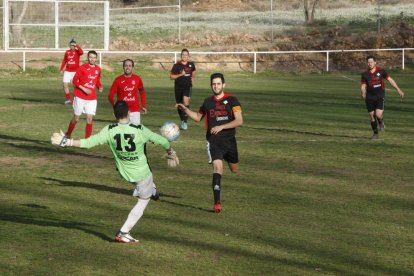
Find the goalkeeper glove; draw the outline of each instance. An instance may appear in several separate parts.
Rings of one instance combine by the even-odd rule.
[[[179,159],[175,151],[171,148],[170,148],[167,153],[167,154],[164,155],[165,158],[167,158],[167,165],[172,168],[178,166],[179,164]]]
[[[65,134],[60,130],[60,133],[53,133],[51,137],[51,142],[53,145],[57,145],[63,147],[72,146],[73,144],[73,139],[71,139],[67,138]]]

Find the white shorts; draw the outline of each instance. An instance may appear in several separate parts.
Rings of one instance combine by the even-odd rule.
[[[72,82],[74,76],[76,72],[69,72],[65,71],[63,77],[63,83],[68,83]]]
[[[135,125],[139,125],[140,123],[140,112],[130,112],[129,122]]]
[[[153,175],[151,174],[150,176],[145,179],[141,181],[135,182],[136,186],[133,193],[133,196],[136,197],[143,199],[147,199],[151,197],[153,195],[153,191],[156,189],[155,185],[153,181]]]
[[[74,97],[73,104],[74,113],[76,116],[80,116],[81,114],[94,115],[96,114],[97,104],[97,100],[85,100],[78,97]]]

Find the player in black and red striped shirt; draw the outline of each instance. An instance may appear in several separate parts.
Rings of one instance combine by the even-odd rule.
[[[374,56],[369,56],[366,58],[368,67],[367,71],[363,72],[361,76],[361,93],[362,97],[365,101],[368,112],[370,117],[371,125],[373,132],[372,139],[378,139],[378,124],[379,126],[379,130],[383,131],[385,127],[383,119],[384,106],[385,88],[384,79],[388,81],[397,91],[400,97],[404,97],[404,93],[398,86],[394,80],[390,77],[386,71],[376,66],[376,60]]]
[[[196,75],[196,68],[194,63],[189,60],[189,53],[188,49],[183,48],[181,52],[181,60],[174,64],[170,72],[170,79],[175,81],[174,90],[175,88],[175,94],[176,104],[181,103],[188,107],[189,107],[190,103],[190,98],[192,93],[192,89],[193,81]],[[188,127],[187,122],[187,114],[181,110],[182,109],[177,108],[178,113],[181,121],[180,128],[186,131]]]
[[[209,159],[209,163],[213,163],[213,173],[212,184],[214,201],[213,212],[220,213],[222,209],[220,198],[221,188],[221,177],[223,173],[223,160],[227,162],[232,173],[238,172],[239,166],[239,162],[236,138],[236,127],[241,126],[243,121],[241,106],[238,100],[235,96],[224,92],[225,82],[223,74],[219,73],[211,74],[211,87],[213,92],[212,96],[206,98],[203,103],[198,112],[193,111],[183,104],[179,103],[177,107],[184,111],[190,118],[197,122],[205,118],[207,131],[206,130],[207,147]]]

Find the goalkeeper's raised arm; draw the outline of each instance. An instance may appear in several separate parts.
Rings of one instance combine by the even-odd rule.
[[[52,144],[64,147],[70,147],[91,148],[99,145],[108,144],[114,156],[117,167],[120,172],[128,169],[134,165],[140,170],[144,171],[144,167],[148,167],[145,151],[145,143],[150,142],[160,145],[165,149],[167,153],[168,165],[173,168],[179,164],[178,158],[175,152],[171,147],[167,139],[142,125],[129,124],[129,108],[125,101],[118,101],[114,106],[114,112],[117,122],[106,126],[98,133],[86,139],[77,139],[79,140],[70,139],[61,131],[52,135],[51,140]],[[130,175],[128,172],[124,175]],[[132,173],[138,177],[136,173]]]

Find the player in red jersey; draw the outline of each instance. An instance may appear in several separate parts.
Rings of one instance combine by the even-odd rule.
[[[368,69],[361,76],[361,96],[365,101],[368,113],[369,113],[373,134],[372,139],[378,139],[378,124],[379,126],[379,130],[383,131],[385,127],[383,119],[384,106],[385,88],[384,79],[389,81],[389,82],[397,91],[400,97],[404,97],[404,92],[400,89],[395,81],[390,77],[386,71],[380,68],[376,67],[376,59],[372,56],[368,56],[366,60],[367,60]]]
[[[190,103],[190,99],[192,91],[192,87],[194,79],[196,75],[196,71],[195,64],[189,60],[189,52],[186,48],[181,51],[181,60],[174,64],[171,70],[170,75],[170,79],[175,81],[174,90],[175,88],[175,94],[176,104],[181,103],[188,107],[189,107]],[[187,114],[179,108],[177,109],[181,122],[180,128],[186,131],[188,127],[187,120]]]
[[[74,76],[76,72],[80,65],[80,57],[84,52],[80,45],[76,43],[77,42],[73,39],[69,42],[70,49],[65,52],[61,65],[60,70],[60,74],[63,75],[63,86],[65,94],[66,99],[63,104],[70,104],[71,102],[69,87],[69,83],[72,82]]]
[[[117,100],[121,100],[127,102],[130,112],[130,122],[133,124],[138,125],[141,123],[140,118],[140,112],[142,108],[143,115],[147,113],[146,104],[146,93],[143,84],[142,79],[137,75],[133,73],[134,65],[134,61],[131,59],[127,59],[123,61],[123,66],[124,74],[117,77],[114,81],[108,95],[108,99],[112,106],[115,104],[114,95],[117,94]],[[141,101],[142,105],[139,105]]]
[[[100,80],[101,73],[101,69],[97,64],[96,66],[97,54],[94,50],[88,52],[87,56],[88,58],[88,62],[79,67],[73,79],[74,89],[74,98],[73,105],[74,113],[67,130],[66,135],[69,139],[75,127],[79,120],[82,113],[86,114],[87,123],[85,130],[85,138],[91,137],[93,126],[93,118],[96,113],[97,101],[96,92],[96,88],[98,88],[101,94],[103,91],[103,87]]]
[[[198,112],[193,111],[181,103],[175,105],[185,112],[192,119],[197,122],[201,121],[205,116],[207,130],[206,134],[209,163],[213,163],[213,173],[212,184],[214,201],[213,212],[220,213],[222,209],[220,198],[221,186],[221,177],[223,173],[223,160],[228,163],[231,172],[236,173],[239,169],[239,162],[236,138],[236,127],[241,126],[243,121],[241,106],[238,100],[235,96],[224,92],[225,82],[223,74],[219,73],[211,74],[211,87],[213,92],[213,96],[207,97],[204,101]]]

